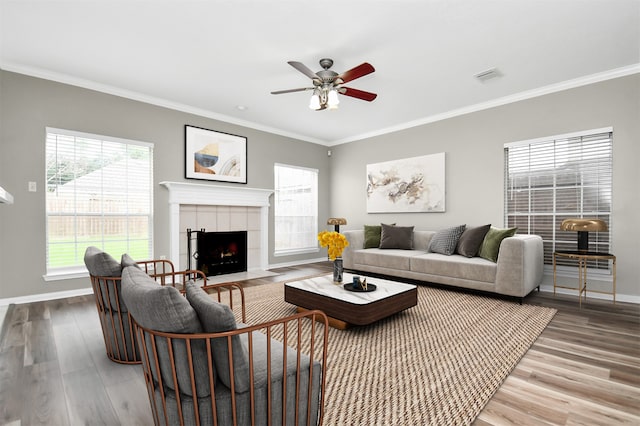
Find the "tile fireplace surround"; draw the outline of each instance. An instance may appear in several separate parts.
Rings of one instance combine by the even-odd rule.
[[[247,231],[248,252],[247,257],[247,270],[266,270],[268,266],[268,226],[269,200],[272,190],[241,187],[236,187],[163,181],[159,183],[168,189],[169,195],[170,260],[181,269],[187,268],[187,228],[197,231],[204,228],[207,232],[220,231]],[[195,259],[191,266],[195,269]]]

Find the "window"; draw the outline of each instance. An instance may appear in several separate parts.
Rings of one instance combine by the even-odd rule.
[[[547,270],[553,266],[552,254],[556,250],[576,250],[577,232],[560,231],[560,223],[566,218],[595,218],[604,220],[609,226],[609,232],[589,232],[589,247],[591,251],[610,252],[610,243],[612,200],[612,129],[608,128],[527,141],[505,144],[505,221],[509,227],[518,226],[519,232],[541,235],[544,243],[544,261]],[[609,273],[609,261],[593,261],[588,266],[602,273]],[[560,266],[576,266],[570,260]]]
[[[317,233],[318,229],[318,170],[280,164],[276,164],[274,168],[275,184],[275,204],[274,208],[275,222],[275,255],[282,255],[318,251]]]
[[[119,260],[123,253],[128,253],[135,259],[152,259],[153,245],[152,233],[153,213],[153,193],[152,186],[153,144],[138,142],[51,128],[47,128],[46,143],[46,219],[47,245],[46,262],[48,279],[67,277],[86,271],[83,258],[86,247],[93,245],[100,248]]]

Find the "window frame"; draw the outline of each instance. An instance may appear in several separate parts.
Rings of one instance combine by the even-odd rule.
[[[319,252],[319,248],[317,240],[319,211],[318,207],[319,203],[319,170],[314,168],[281,163],[274,163],[274,236],[274,256],[284,256]],[[284,248],[278,249],[276,237],[279,231],[278,226],[278,216],[279,191],[277,171],[277,167],[310,171],[314,173],[315,183],[314,214],[313,219],[311,223],[313,227],[313,237],[309,242],[310,245],[298,248]]]
[[[568,244],[575,248],[577,232],[563,231],[559,230],[560,218],[575,217],[599,218],[608,223],[608,231],[598,233],[598,245],[601,252],[604,247],[610,253],[612,245],[613,186],[613,127],[600,128],[508,143],[504,143],[504,222],[507,227],[516,226],[517,217],[526,217],[528,229],[519,229],[519,232],[535,233],[532,217],[551,217],[551,223],[555,225],[550,230],[550,238],[543,238],[546,251],[550,243],[550,249],[546,256],[544,268],[545,274],[553,274],[553,252],[557,250],[576,249],[566,248]],[[562,172],[569,170],[555,165],[558,160],[558,146],[560,142],[575,143],[581,143],[580,148],[584,149],[590,138],[608,134],[608,144],[607,169],[598,169],[598,179],[604,176],[604,183],[600,186],[600,179],[596,188],[608,191],[609,203],[608,212],[600,207],[600,200],[596,210],[585,211],[585,200],[582,194],[592,186],[581,181],[580,185],[574,185],[573,188],[580,191],[581,196],[580,203],[575,211],[558,211],[557,202],[562,196],[556,192],[566,188],[558,182]],[[528,198],[528,207],[526,211],[510,210],[510,195],[513,195],[514,188],[510,188],[511,181],[509,174],[509,149],[536,146],[543,144],[553,144],[553,156],[554,168],[547,173],[537,174],[529,173]],[[547,190],[551,189],[552,195],[553,210],[536,212],[532,195],[542,188],[531,185],[531,180],[542,177],[553,178],[553,184],[548,186]],[[610,262],[589,262],[588,267],[588,273],[603,279],[612,279],[612,268]],[[577,267],[574,262],[568,261],[557,264],[557,274],[573,277],[577,277]],[[598,159],[596,154],[586,159],[581,159],[580,165],[584,165],[590,160]],[[590,249],[593,251],[595,233],[590,233]],[[566,150],[572,153],[577,150]]]
[[[109,213],[104,211],[104,204],[98,212],[86,212],[78,209],[77,204],[67,212],[51,212],[49,204],[49,184],[48,179],[49,139],[50,135],[73,138],[74,145],[78,143],[78,139],[84,139],[99,141],[101,151],[105,143],[148,148],[148,157],[149,166],[148,181],[143,184],[149,187],[148,213],[127,213],[123,216],[129,217],[147,217],[148,226],[146,239],[149,252],[149,258],[153,258],[154,244],[154,193],[153,189],[154,179],[153,169],[154,165],[154,144],[146,142],[88,133],[65,129],[46,127],[45,136],[45,192],[45,240],[45,273],[42,278],[46,281],[54,281],[68,279],[86,277],[88,272],[83,262],[72,266],[52,267],[50,263],[50,232],[49,218],[55,216],[77,216],[109,218],[124,215],[120,212]],[[104,244],[106,234],[103,227],[99,237]],[[100,188],[100,193],[109,188],[101,183]],[[78,233],[74,230],[75,244],[77,244]],[[121,254],[112,254],[118,261]],[[132,240],[127,236],[127,246]],[[74,198],[78,191],[73,189]],[[99,248],[104,249],[101,244],[96,244]]]

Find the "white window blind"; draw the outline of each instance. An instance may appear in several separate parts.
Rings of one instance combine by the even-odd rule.
[[[102,249],[118,260],[124,252],[136,259],[152,259],[153,243],[152,233],[153,213],[153,144],[82,133],[66,130],[47,128],[46,143],[46,175],[47,179],[46,208],[47,249],[46,257],[47,277],[77,273],[85,270],[83,257],[86,247],[93,245]]]
[[[291,254],[314,251],[318,251],[317,233],[318,229],[318,170],[280,164],[276,164],[274,168],[275,185],[274,204],[275,228],[275,255]]]
[[[553,265],[552,255],[555,250],[577,250],[577,232],[560,231],[560,223],[566,218],[594,218],[603,220],[608,224],[609,232],[589,232],[589,251],[609,252],[611,244],[612,178],[612,129],[608,128],[527,141],[505,144],[505,221],[508,227],[518,227],[520,233],[538,234],[544,239],[544,265]],[[607,274],[610,262],[590,262],[589,267]],[[566,261],[559,266],[575,266],[575,262]]]

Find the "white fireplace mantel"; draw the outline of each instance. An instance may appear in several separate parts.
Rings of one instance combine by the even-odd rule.
[[[266,270],[268,266],[268,210],[270,205],[269,199],[274,190],[242,187],[236,187],[178,182],[163,181],[159,183],[168,189],[169,193],[170,250],[170,260],[179,266],[180,252],[180,205],[240,206],[260,207],[260,238],[261,242],[260,261],[260,269]]]

